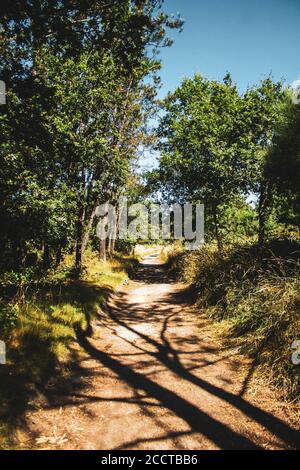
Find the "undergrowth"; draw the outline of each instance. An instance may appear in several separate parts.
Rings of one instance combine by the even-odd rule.
[[[26,411],[35,407],[35,396],[42,391],[51,374],[67,375],[79,351],[79,347],[74,347],[77,327],[85,328],[97,313],[103,302],[114,289],[128,278],[128,272],[135,271],[137,261],[129,257],[118,256],[106,262],[101,262],[95,254],[88,252],[85,257],[83,270],[80,279],[72,279],[72,259],[68,256],[58,269],[46,273],[38,278],[34,273],[3,273],[1,279],[0,326],[0,339],[6,341],[7,355],[7,365],[0,365],[0,449],[11,448],[16,427],[22,419]]]
[[[190,284],[196,290],[199,306],[210,317],[219,323],[219,331],[253,359],[254,369],[280,388],[288,398],[299,399],[300,385],[300,366],[292,363],[292,343],[300,338],[300,246],[298,241],[290,240],[272,240],[262,253],[256,245],[247,245],[226,251],[223,257],[219,256],[215,248],[207,245],[198,251],[184,253],[177,245],[175,253],[169,252],[167,259],[170,269],[176,272],[181,279]]]

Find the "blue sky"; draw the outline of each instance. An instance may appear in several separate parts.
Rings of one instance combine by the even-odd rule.
[[[164,10],[175,15],[178,11],[185,21],[183,33],[172,32],[171,36],[174,40],[173,47],[161,50],[162,66],[161,75],[163,84],[158,97],[163,98],[169,91],[173,91],[181,82],[184,77],[191,76],[198,72],[209,78],[222,79],[228,70],[241,91],[271,74],[275,80],[284,79],[288,85],[300,77],[300,0],[165,0]],[[150,167],[154,165],[155,158],[147,153],[141,162],[142,166]]]
[[[171,34],[175,41],[172,47],[162,51],[162,77],[164,85],[159,96],[164,96],[168,90],[172,90],[180,83],[185,76],[191,76],[197,71],[210,78],[222,79],[227,70],[232,73],[233,78],[242,91],[271,73],[277,79],[285,78],[288,84],[300,77],[300,0],[165,0],[164,9],[170,13],[180,12],[185,22],[184,29],[181,34]]]

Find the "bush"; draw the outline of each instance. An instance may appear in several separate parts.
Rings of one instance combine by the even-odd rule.
[[[10,303],[5,304],[4,302],[0,302],[0,328],[1,336],[5,337],[8,331],[9,331],[17,324],[18,316],[18,308],[14,305]]]
[[[299,339],[300,329],[300,264],[299,260],[300,248],[297,242],[289,240],[274,240],[262,255],[256,245],[245,246],[227,251],[221,259],[213,247],[205,247],[198,251],[177,255],[171,259],[173,265],[183,280],[192,284],[198,295],[198,304],[212,318],[222,323],[222,331],[238,345],[242,351],[254,358],[257,370],[265,374],[274,383],[282,387],[290,397],[299,397],[300,375],[299,367],[292,364],[291,358],[292,352],[291,346],[294,340]]]

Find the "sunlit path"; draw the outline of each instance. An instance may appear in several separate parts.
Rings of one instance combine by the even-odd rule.
[[[78,341],[85,352],[69,390],[51,390],[47,408],[31,414],[28,418],[28,424],[35,441],[46,448],[81,449],[235,449],[266,448],[279,449],[295,447],[299,436],[284,420],[281,412],[274,414],[274,409],[278,407],[268,390],[262,389],[243,397],[240,394],[246,374],[245,361],[231,350],[220,346],[213,338],[209,326],[192,307],[184,285],[175,282],[167,276],[167,272],[159,263],[157,255],[149,255],[143,261],[134,281],[122,289],[114,296],[89,329],[94,334],[90,337],[82,331],[78,333]]]

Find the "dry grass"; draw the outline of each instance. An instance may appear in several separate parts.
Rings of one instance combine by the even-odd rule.
[[[196,252],[184,253],[179,250],[169,254],[169,264],[184,281],[192,285],[198,294],[198,305],[217,323],[220,334],[230,340],[253,359],[256,371],[281,388],[287,397],[295,399],[299,398],[300,378],[300,367],[293,364],[291,359],[292,353],[291,345],[300,336],[300,246],[295,240],[278,240],[270,243],[262,256],[255,244],[229,250],[223,258],[219,257],[214,247],[206,247]]]

